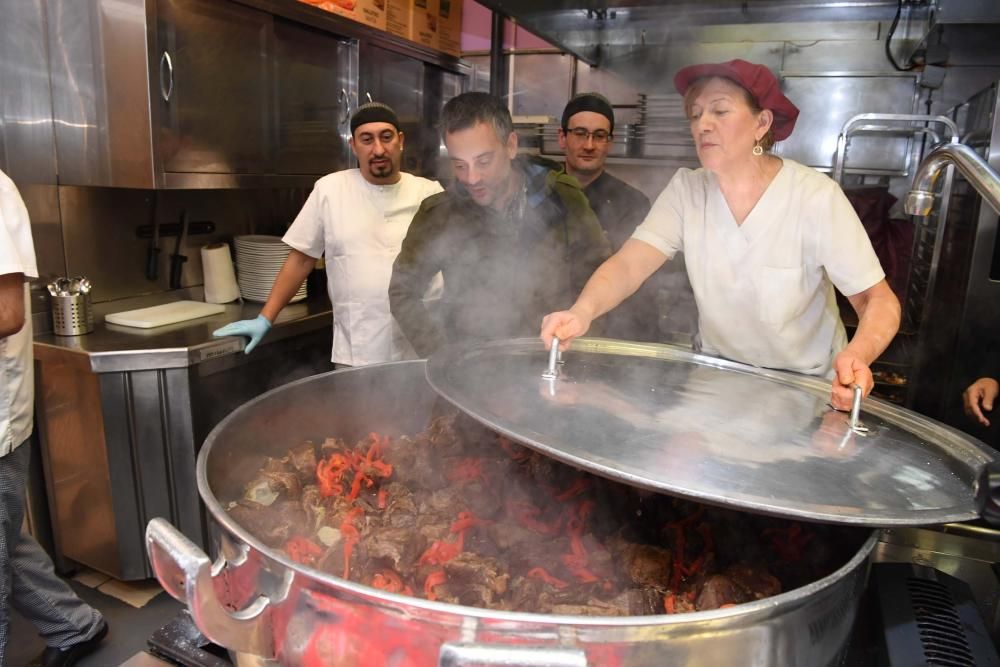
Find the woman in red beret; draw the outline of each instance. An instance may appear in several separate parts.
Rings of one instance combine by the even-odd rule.
[[[673,81],[684,102],[702,169],[679,169],[630,240],[595,272],[570,310],[550,314],[543,320],[541,337],[547,344],[556,335],[564,345],[587,331],[592,321],[617,306],[678,251],[683,253],[699,311],[698,350],[752,365],[829,377],[832,381],[831,403],[838,409],[850,408],[853,384],[861,385],[866,395],[874,385],[869,365],[883,352],[898,330],[901,312],[861,223],[839,186],[827,176],[793,161],[770,154],[773,144],[791,135],[799,110],[782,93],[777,79],[766,67],[739,60],[687,67],[679,71]],[[835,299],[834,286],[846,295],[859,317],[859,327],[849,344]]]

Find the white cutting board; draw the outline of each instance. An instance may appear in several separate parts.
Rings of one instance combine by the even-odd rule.
[[[225,311],[225,306],[220,304],[211,304],[202,302],[186,300],[145,308],[108,314],[104,317],[107,322],[124,326],[140,328],[152,328],[221,313]]]

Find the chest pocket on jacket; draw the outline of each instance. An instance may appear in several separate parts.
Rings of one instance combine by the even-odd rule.
[[[807,283],[807,276],[804,268],[783,268],[761,267],[754,279],[758,298],[758,315],[761,321],[774,325],[784,325],[803,313],[809,305],[811,298],[811,292]]]

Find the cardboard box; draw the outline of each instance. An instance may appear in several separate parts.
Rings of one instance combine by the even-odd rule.
[[[411,40],[417,43],[436,50],[439,46],[438,33],[439,13],[439,0],[413,0],[411,27]]]
[[[386,31],[391,34],[401,37],[408,40],[412,40],[412,24],[413,4],[414,0],[386,0],[387,4],[386,9],[387,16],[386,23]]]
[[[456,56],[461,56],[462,12],[462,0],[438,0],[439,4],[438,41],[438,47],[440,51]]]
[[[300,0],[306,3],[370,26],[382,30],[386,29],[386,0]]]

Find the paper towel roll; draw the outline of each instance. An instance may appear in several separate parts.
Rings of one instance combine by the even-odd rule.
[[[230,302],[240,297],[240,291],[236,280],[234,268],[228,244],[222,243],[206,245],[200,249],[204,275],[204,289],[205,301],[209,303],[225,303]]]

